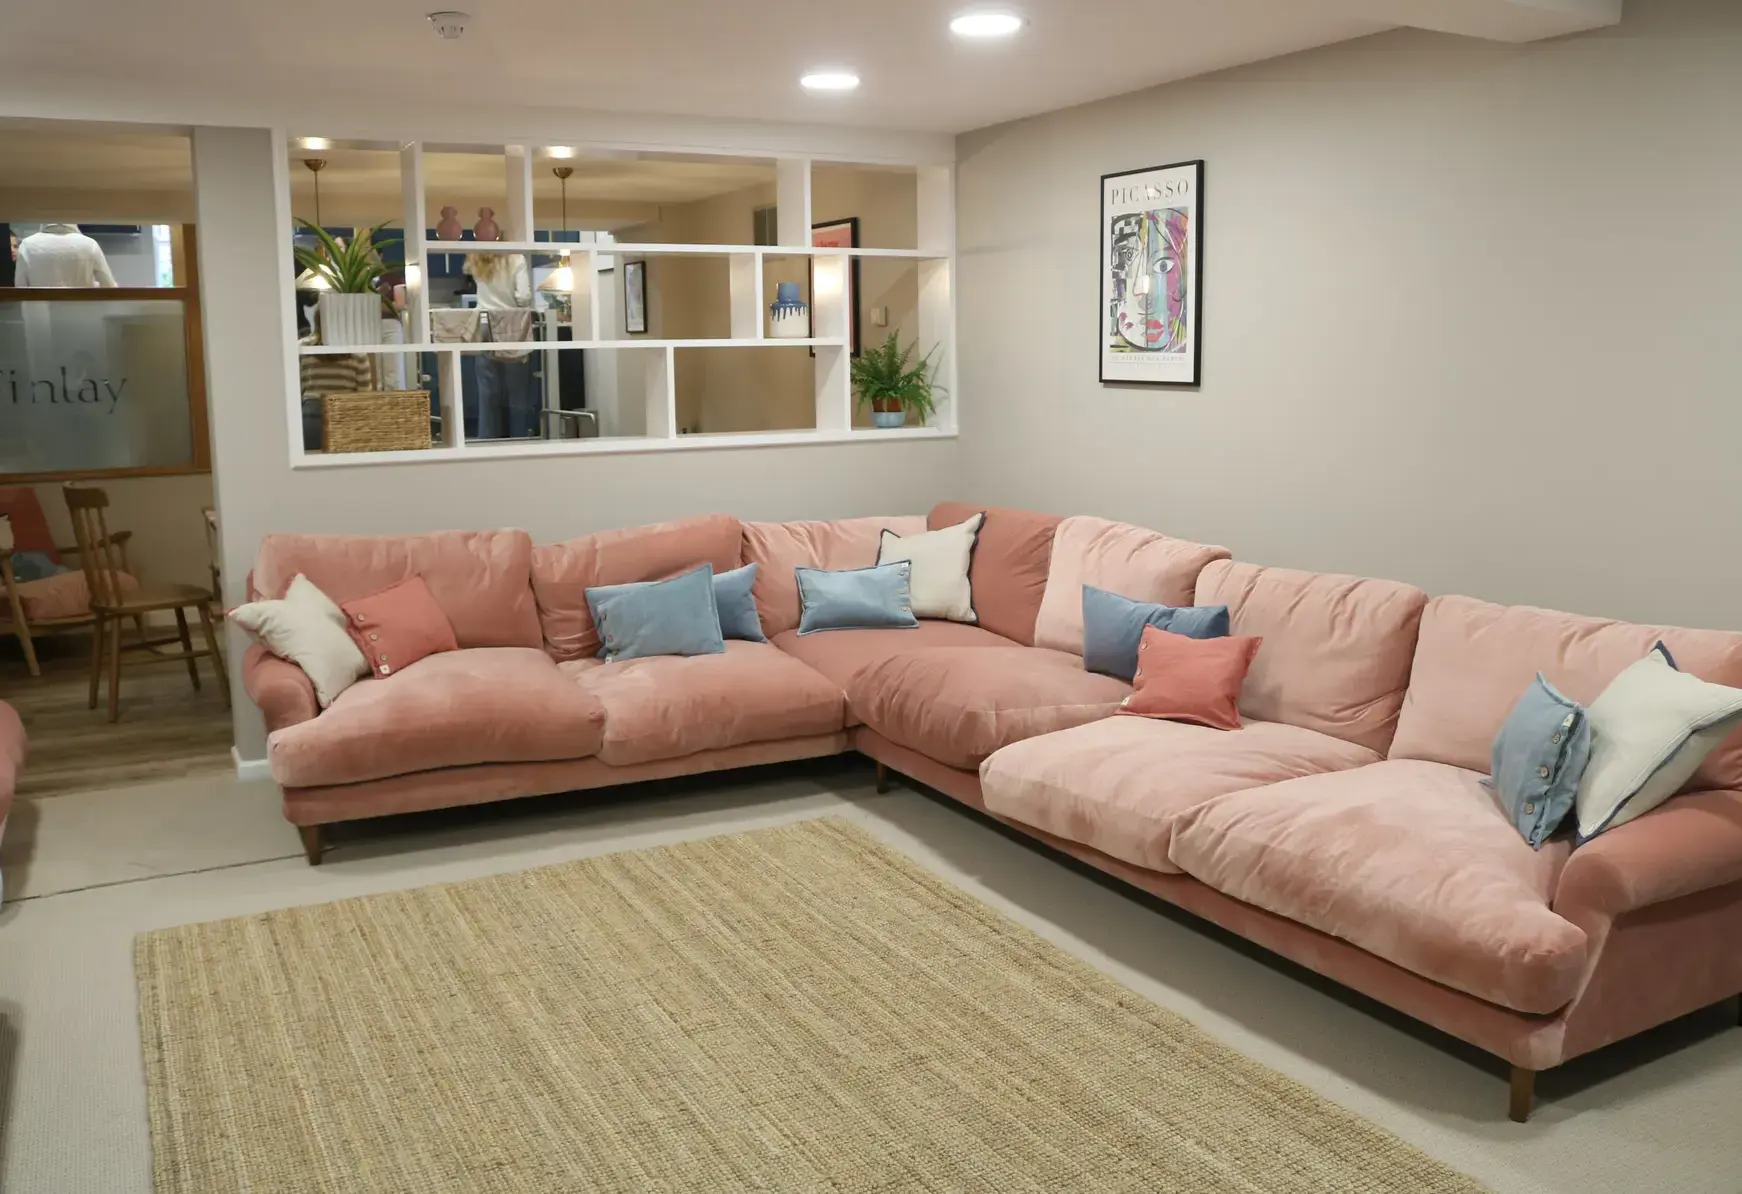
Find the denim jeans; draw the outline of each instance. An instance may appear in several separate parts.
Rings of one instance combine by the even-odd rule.
[[[486,354],[479,354],[475,360],[478,386],[477,426],[476,439],[535,438],[539,433],[539,401],[532,382],[532,362],[530,356],[517,361],[499,361]]]

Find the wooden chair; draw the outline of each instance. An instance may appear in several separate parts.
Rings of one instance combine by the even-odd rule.
[[[0,611],[0,633],[9,633],[17,638],[31,676],[40,677],[42,673],[36,650],[36,640],[46,635],[94,629],[95,619],[85,597],[79,605],[52,616],[27,613],[31,589],[53,582],[20,582],[15,575],[13,557],[18,552],[36,552],[67,557],[79,554],[79,546],[56,545],[34,491],[27,487],[0,488],[0,511],[9,515],[16,542],[5,542],[6,535],[0,533],[0,588],[4,589],[5,605]],[[128,572],[127,545],[132,533],[123,529],[108,538],[120,557],[123,574]]]
[[[118,721],[120,673],[124,651],[146,651],[140,662],[185,661],[195,691],[201,687],[196,660],[211,657],[225,702],[230,700],[228,679],[215,634],[210,609],[211,593],[197,586],[182,584],[143,585],[124,591],[115,579],[122,568],[118,551],[106,525],[107,494],[101,489],[69,486],[63,489],[91,596],[91,610],[95,621],[88,707],[97,707],[99,681],[107,657],[109,721]],[[178,637],[153,639],[142,634],[139,641],[122,643],[121,622],[130,618],[142,626],[146,614],[172,609],[178,626]],[[206,646],[203,650],[193,647],[186,612],[191,607],[198,614]],[[156,648],[180,643],[180,652],[160,652]]]

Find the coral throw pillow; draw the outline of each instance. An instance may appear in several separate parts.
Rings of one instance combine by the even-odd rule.
[[[1242,727],[1237,706],[1243,681],[1263,638],[1257,636],[1236,636],[1208,639],[1195,639],[1147,625],[1142,631],[1133,693],[1121,704],[1120,713],[1160,719],[1183,721],[1219,729],[1233,730]]]
[[[431,654],[459,649],[451,623],[435,600],[422,576],[415,576],[379,592],[341,604],[348,632],[362,651],[374,675],[384,678]]]

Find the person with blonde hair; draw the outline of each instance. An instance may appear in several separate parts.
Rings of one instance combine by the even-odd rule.
[[[539,402],[532,383],[530,354],[523,350],[500,350],[475,355],[478,389],[476,439],[533,438],[539,433]],[[468,254],[462,267],[475,283],[479,309],[485,313],[491,341],[520,343],[533,339],[533,291],[527,258],[524,254],[475,252]]]

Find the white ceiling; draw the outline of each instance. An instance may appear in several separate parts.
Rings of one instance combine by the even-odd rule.
[[[231,100],[255,112],[268,100],[286,124],[310,97],[365,105],[419,102],[430,110],[478,104],[772,120],[953,133],[1407,24],[1506,40],[1524,40],[1614,22],[1622,0],[1009,0],[1030,24],[1014,41],[966,45],[947,33],[948,18],[977,0],[445,0],[474,14],[471,32],[460,42],[441,41],[423,17],[439,0],[41,0],[9,4],[0,46],[0,100],[79,89],[80,98],[172,95],[208,103]],[[858,93],[812,97],[795,85],[800,72],[822,66],[851,67],[864,78]]]

